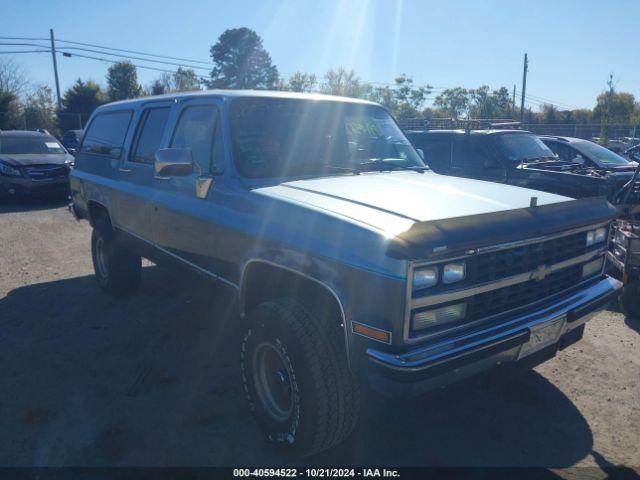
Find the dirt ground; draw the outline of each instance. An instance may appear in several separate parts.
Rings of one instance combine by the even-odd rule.
[[[144,268],[142,290],[133,297],[117,301],[101,293],[92,275],[89,224],[75,222],[62,203],[41,200],[0,205],[0,466],[66,465],[99,466],[276,465],[290,463],[277,448],[265,441],[245,404],[238,380],[238,359],[232,342],[220,335],[223,324],[236,319],[230,293],[222,287],[186,278],[149,264]],[[378,399],[367,399],[360,424],[350,441],[309,461],[317,465],[542,466],[554,468],[587,467],[553,472],[561,476],[607,478],[613,466],[640,468],[640,323],[609,309],[588,323],[585,338],[534,370],[501,369],[409,402],[389,405]]]

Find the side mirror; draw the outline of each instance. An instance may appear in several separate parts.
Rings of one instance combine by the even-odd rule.
[[[424,162],[425,158],[425,157],[423,149],[417,148],[416,150],[419,155]]]
[[[69,154],[72,154],[70,155],[75,156],[77,154],[77,150],[74,148],[68,148],[67,150]]]
[[[156,150],[154,166],[156,175],[161,176],[188,176],[192,174],[194,165],[191,151],[190,149],[172,148]]]

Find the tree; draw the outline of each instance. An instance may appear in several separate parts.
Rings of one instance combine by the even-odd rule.
[[[413,79],[404,74],[402,74],[395,79],[395,86],[392,92],[394,105],[392,109],[394,115],[401,119],[416,117],[420,108],[424,105],[426,98],[431,92],[432,87],[428,85],[427,86],[415,87],[413,83]]]
[[[484,85],[468,91],[469,99],[469,116],[472,118],[481,118],[485,119],[504,118],[510,116],[510,98],[508,88],[502,87],[497,90],[490,91],[489,86]]]
[[[130,61],[120,61],[109,67],[107,76],[108,92],[108,97],[110,101],[120,100],[137,97],[142,94],[142,89],[138,83],[136,67]]]
[[[17,95],[5,90],[0,90],[0,130],[4,129],[9,130],[22,128],[23,124],[21,116],[20,106]]]
[[[186,91],[199,90],[200,88],[201,80],[193,69],[178,67],[177,71],[172,75],[172,89],[175,91]]]
[[[208,83],[209,88],[265,89],[273,88],[278,80],[278,70],[273,64],[270,56],[263,46],[262,40],[256,32],[244,27],[227,30],[220,36],[217,43],[209,50],[214,63],[214,67],[210,74],[211,79]]]
[[[57,127],[55,107],[51,88],[44,85],[39,87],[33,92],[27,96],[24,109],[24,124],[27,129],[36,129],[40,128],[45,129],[52,133],[57,133]]]
[[[62,101],[63,108],[58,114],[58,123],[62,131],[72,129],[82,128],[93,110],[105,102],[105,95],[102,91],[99,85],[91,81],[84,82],[80,79],[77,79],[73,86],[68,89],[64,94]]]
[[[284,83],[283,88],[285,90],[296,92],[312,92],[316,88],[317,82],[317,78],[315,74],[310,74],[304,73],[297,71],[292,74],[287,82]]]
[[[323,84],[321,88],[322,92],[327,94],[351,97],[360,97],[362,94],[362,85],[359,79],[353,70],[348,71],[342,67],[335,69],[331,69],[325,74]]]
[[[0,61],[0,91],[5,92],[9,92],[17,97],[21,95],[28,86],[28,82],[22,68],[13,61],[12,59]]]
[[[459,87],[446,89],[434,99],[434,105],[455,119],[468,115],[469,107],[469,92],[466,88]]]

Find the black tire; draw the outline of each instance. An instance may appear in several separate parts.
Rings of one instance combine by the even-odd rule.
[[[93,263],[96,278],[101,289],[113,296],[124,296],[134,293],[139,288],[141,277],[141,257],[117,244],[115,238],[115,233],[109,222],[104,220],[97,220],[94,225],[91,242]]]
[[[635,279],[635,280],[625,285],[619,299],[619,305],[623,313],[628,317],[640,319],[640,279]]]
[[[344,340],[337,326],[334,332],[328,325],[305,305],[291,297],[262,303],[249,316],[249,325],[241,347],[241,368],[244,387],[250,407],[265,430],[269,440],[282,444],[297,455],[308,456],[330,448],[346,439],[352,432],[357,422],[360,406],[359,384],[348,368],[344,345]],[[281,365],[273,382],[266,380],[271,376],[264,374],[269,362]],[[278,383],[274,402],[266,392],[269,383]],[[286,391],[283,395],[277,394],[280,390]]]

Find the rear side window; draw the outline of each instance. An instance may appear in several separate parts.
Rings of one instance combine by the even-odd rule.
[[[169,115],[170,111],[169,107],[148,109],[144,111],[140,122],[140,126],[134,144],[134,148],[131,154],[130,161],[150,164],[154,162],[154,154],[160,146]]]
[[[91,123],[85,135],[81,150],[82,152],[87,153],[107,156],[113,158],[119,158],[122,152],[124,142],[129,126],[132,114],[131,111],[116,111],[97,115]]]

